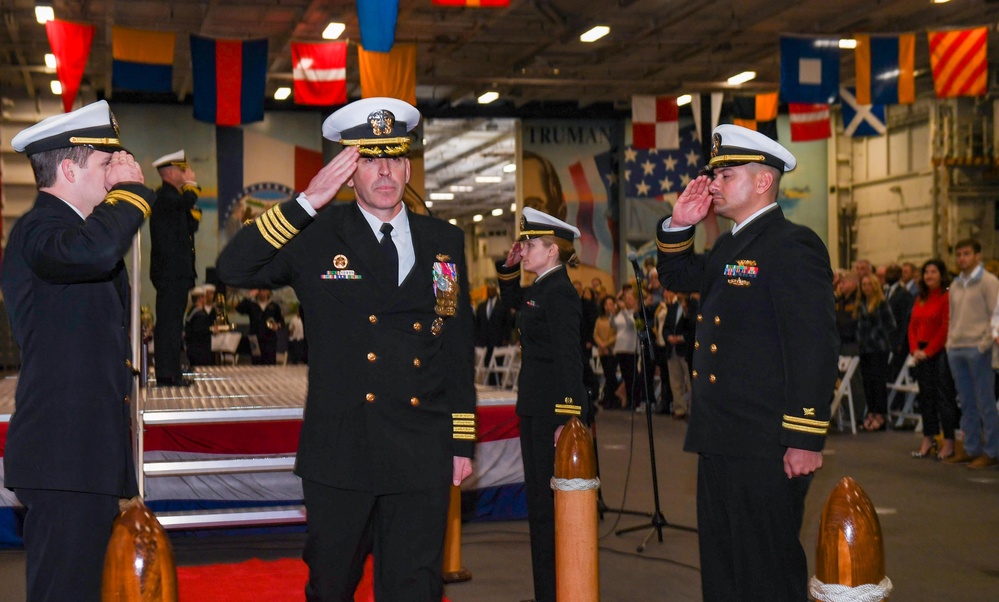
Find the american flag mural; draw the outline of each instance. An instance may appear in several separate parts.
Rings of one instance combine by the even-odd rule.
[[[691,125],[680,131],[680,148],[675,150],[655,149],[638,149],[628,146],[623,153],[624,169],[623,174],[625,194],[627,198],[642,198],[662,200],[674,200],[706,163],[695,128]]]

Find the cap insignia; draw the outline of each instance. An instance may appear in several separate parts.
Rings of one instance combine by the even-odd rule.
[[[719,154],[719,150],[722,144],[722,139],[720,133],[715,133],[712,137],[712,144],[710,154],[712,158],[717,156]]]
[[[384,109],[380,109],[369,114],[368,121],[372,128],[372,134],[375,136],[389,135],[392,131],[395,117],[392,112]]]

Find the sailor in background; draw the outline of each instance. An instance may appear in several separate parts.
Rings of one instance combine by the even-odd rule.
[[[191,292],[191,307],[185,319],[184,339],[186,352],[190,366],[207,366],[214,365],[214,354],[211,348],[212,334],[212,328],[215,322],[215,314],[212,306],[208,301],[204,287],[195,287]]]
[[[409,104],[393,98],[366,98],[339,109],[323,123],[323,136],[345,146],[313,179],[298,199],[276,205],[241,230],[222,252],[217,265],[220,278],[231,287],[293,287],[308,317],[305,326],[310,362],[308,394],[295,471],[302,479],[308,518],[308,535],[303,556],[310,569],[305,595],[309,601],[352,601],[368,550],[373,551],[375,598],[387,601],[440,602],[442,594],[442,557],[450,488],[469,476],[476,432],[472,317],[462,231],[442,220],[409,212],[401,202],[410,173],[408,132],[417,126],[421,114]],[[343,184],[353,188],[357,202],[330,203]]]
[[[658,225],[658,273],[664,288],[676,292],[700,292],[692,370],[692,405],[685,449],[699,454],[697,502],[703,596],[705,601],[802,601],[807,599],[807,559],[799,540],[805,495],[814,471],[822,466],[822,450],[830,418],[830,403],[837,374],[839,344],[835,318],[830,261],[826,248],[814,231],[787,221],[776,202],[781,174],[794,168],[796,160],[788,150],[763,134],[734,125],[721,125],[714,130],[709,173],[693,180],[677,200],[671,216]],[[704,220],[711,205],[717,214],[735,221],[732,231],[719,237],[707,257],[693,254],[694,225]]]
[[[120,500],[138,495],[131,445],[130,410],[133,371],[130,339],[130,284],[123,259],[156,197],[145,185],[141,168],[120,143],[117,124],[106,101],[99,101],[69,113],[52,116],[16,134],[11,142],[14,151],[26,153],[32,165],[38,192],[34,206],[17,220],[8,237],[0,279],[12,332],[22,355],[15,396],[16,408],[9,425],[4,456],[4,483],[26,508],[23,531],[26,559],[27,598],[32,602],[47,601],[99,602],[105,553]]]
[[[574,415],[587,425],[590,408],[590,400],[583,378],[583,363],[580,328],[582,306],[578,295],[566,271],[566,266],[577,262],[573,242],[579,235],[578,229],[558,219],[531,208],[524,208],[519,241],[513,244],[506,260],[496,262],[503,304],[520,310],[520,341],[522,348],[522,365],[519,379],[516,411],[520,419],[520,436],[530,530],[535,601],[540,602],[555,602],[555,533],[554,498],[550,483],[554,472],[555,444],[565,423]],[[521,270],[533,273],[538,277],[531,286],[524,288],[520,286]]]
[[[150,277],[156,292],[156,318],[154,330],[155,367],[157,386],[189,386],[191,381],[183,377],[180,362],[184,330],[184,316],[188,295],[196,279],[194,236],[201,220],[201,211],[195,207],[200,190],[195,179],[195,174],[188,163],[184,149],[158,158],[153,163],[163,181],[157,192],[157,202],[150,217],[151,256]]]

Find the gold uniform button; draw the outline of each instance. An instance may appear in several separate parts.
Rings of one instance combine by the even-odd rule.
[[[698,372],[695,370],[693,370],[691,376],[692,374],[692,378],[696,379],[698,376]]]
[[[125,362],[126,367],[131,368],[132,366],[130,359],[126,359]]]
[[[711,353],[716,353],[718,349],[716,344],[711,344],[710,348],[709,348]]]
[[[378,320],[377,316],[372,314],[368,318],[370,323],[375,324],[379,321]]]
[[[366,401],[372,404],[375,400],[375,395],[372,393],[367,393],[365,397]]]
[[[712,375],[709,375],[709,382],[714,383],[717,381],[716,377],[714,374],[710,374]]]
[[[700,346],[699,341],[695,341],[694,348],[695,350],[699,349]]]
[[[423,327],[421,323],[417,322],[416,321],[413,325],[414,331],[419,332],[421,331]]]
[[[413,363],[414,367],[419,368],[422,366],[422,363],[420,359],[418,358],[414,358]]]
[[[419,407],[420,403],[420,400],[416,397],[411,397],[410,402],[411,406],[415,407]]]
[[[373,362],[377,360],[378,359],[376,354],[372,352],[368,352],[370,353],[367,353],[367,358],[369,362]]]
[[[697,322],[703,322],[703,315],[699,314],[697,316]]]
[[[125,396],[123,401],[124,401],[125,405],[126,404],[130,403],[130,398],[129,396]]]
[[[717,325],[719,325],[721,321],[719,316],[715,316],[714,320],[714,324]]]

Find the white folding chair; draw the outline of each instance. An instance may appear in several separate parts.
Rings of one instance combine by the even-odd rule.
[[[488,365],[484,371],[483,382],[488,384],[490,375],[496,375],[500,387],[505,388],[512,388],[515,383],[511,384],[510,380],[510,376],[518,349],[516,345],[501,346],[494,347],[492,356]]]
[[[892,428],[899,428],[908,420],[916,420],[916,432],[921,431],[921,414],[914,411],[915,400],[919,390],[918,384],[912,376],[911,369],[915,363],[913,356],[908,355],[894,382],[886,384],[889,390],[887,404],[889,415],[897,417]],[[905,398],[902,408],[894,411],[891,409],[895,398],[898,393],[905,393]]]
[[[840,376],[840,382],[835,392],[830,411],[830,416],[836,415],[839,431],[843,431],[842,401],[846,399],[849,410],[851,432],[855,435],[857,431],[851,383],[852,378],[859,364],[860,358],[856,356],[846,356],[840,355],[838,365]]]
[[[478,384],[485,384],[485,369],[486,371],[485,359],[487,348],[485,347],[478,347],[477,345],[474,349],[475,355],[475,382]]]

